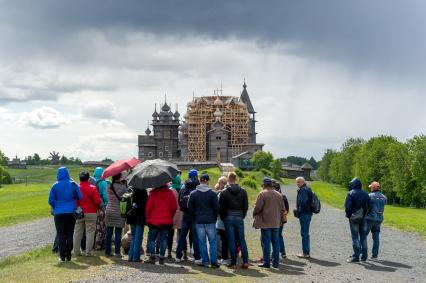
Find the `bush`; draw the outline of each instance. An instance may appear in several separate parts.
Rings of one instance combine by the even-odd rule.
[[[241,169],[240,168],[236,168],[235,171],[236,175],[240,178],[244,178],[245,176],[245,175]]]
[[[266,176],[271,177],[273,175],[271,171],[267,169],[263,168],[259,170],[261,171],[259,172],[261,172]]]
[[[258,187],[257,182],[255,181],[253,176],[250,176],[245,178],[241,181],[241,185],[244,187],[248,187],[252,189],[257,189]]]
[[[12,182],[12,178],[10,174],[5,170],[4,169],[1,165],[0,167],[0,187],[3,184],[11,184]]]

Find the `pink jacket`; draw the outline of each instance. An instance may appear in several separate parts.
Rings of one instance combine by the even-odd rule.
[[[178,193],[176,189],[170,188],[173,192],[175,196],[177,204],[177,210],[173,220],[173,229],[179,229],[181,228],[183,213],[180,209],[179,203],[178,200]]]

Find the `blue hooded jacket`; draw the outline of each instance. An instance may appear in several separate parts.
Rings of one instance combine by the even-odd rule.
[[[53,184],[49,194],[48,204],[52,207],[54,215],[68,213],[74,213],[76,207],[75,203],[76,199],[81,200],[82,196],[80,191],[78,185],[70,179],[69,173],[67,167],[60,167],[57,172],[57,182]]]
[[[384,216],[383,216],[386,203],[387,203],[387,199],[380,191],[376,191],[369,194],[370,201],[369,202],[369,210],[365,219],[374,221],[381,222],[384,220]]]
[[[106,207],[108,203],[108,198],[107,191],[108,183],[106,180],[102,180],[101,177],[104,170],[102,167],[96,167],[94,171],[93,176],[95,180],[95,184],[93,184],[97,187],[101,200],[101,205],[102,207]]]
[[[359,178],[354,178],[349,184],[349,190],[350,190],[347,195],[345,202],[345,208],[346,218],[350,218],[352,214],[361,208],[361,207],[364,208],[364,217],[366,213],[368,208],[369,200],[370,200],[368,194],[364,191],[362,189],[362,184]]]

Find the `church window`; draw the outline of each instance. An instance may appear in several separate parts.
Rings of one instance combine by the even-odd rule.
[[[152,158],[154,156],[152,152],[149,152],[148,155],[149,158]]]
[[[163,156],[163,152],[159,152],[158,155],[161,159]]]
[[[221,140],[221,136],[216,136],[216,140]]]

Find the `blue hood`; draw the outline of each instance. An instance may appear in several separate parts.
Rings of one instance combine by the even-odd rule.
[[[93,176],[96,180],[97,181],[101,179],[102,174],[104,171],[105,170],[101,167],[96,167],[98,168],[95,168],[93,175]]]
[[[68,180],[70,180],[70,177],[68,169],[65,167],[60,167],[57,172],[57,181]]]
[[[349,190],[353,190],[362,189],[362,184],[359,178],[354,178],[353,180],[349,182]]]

